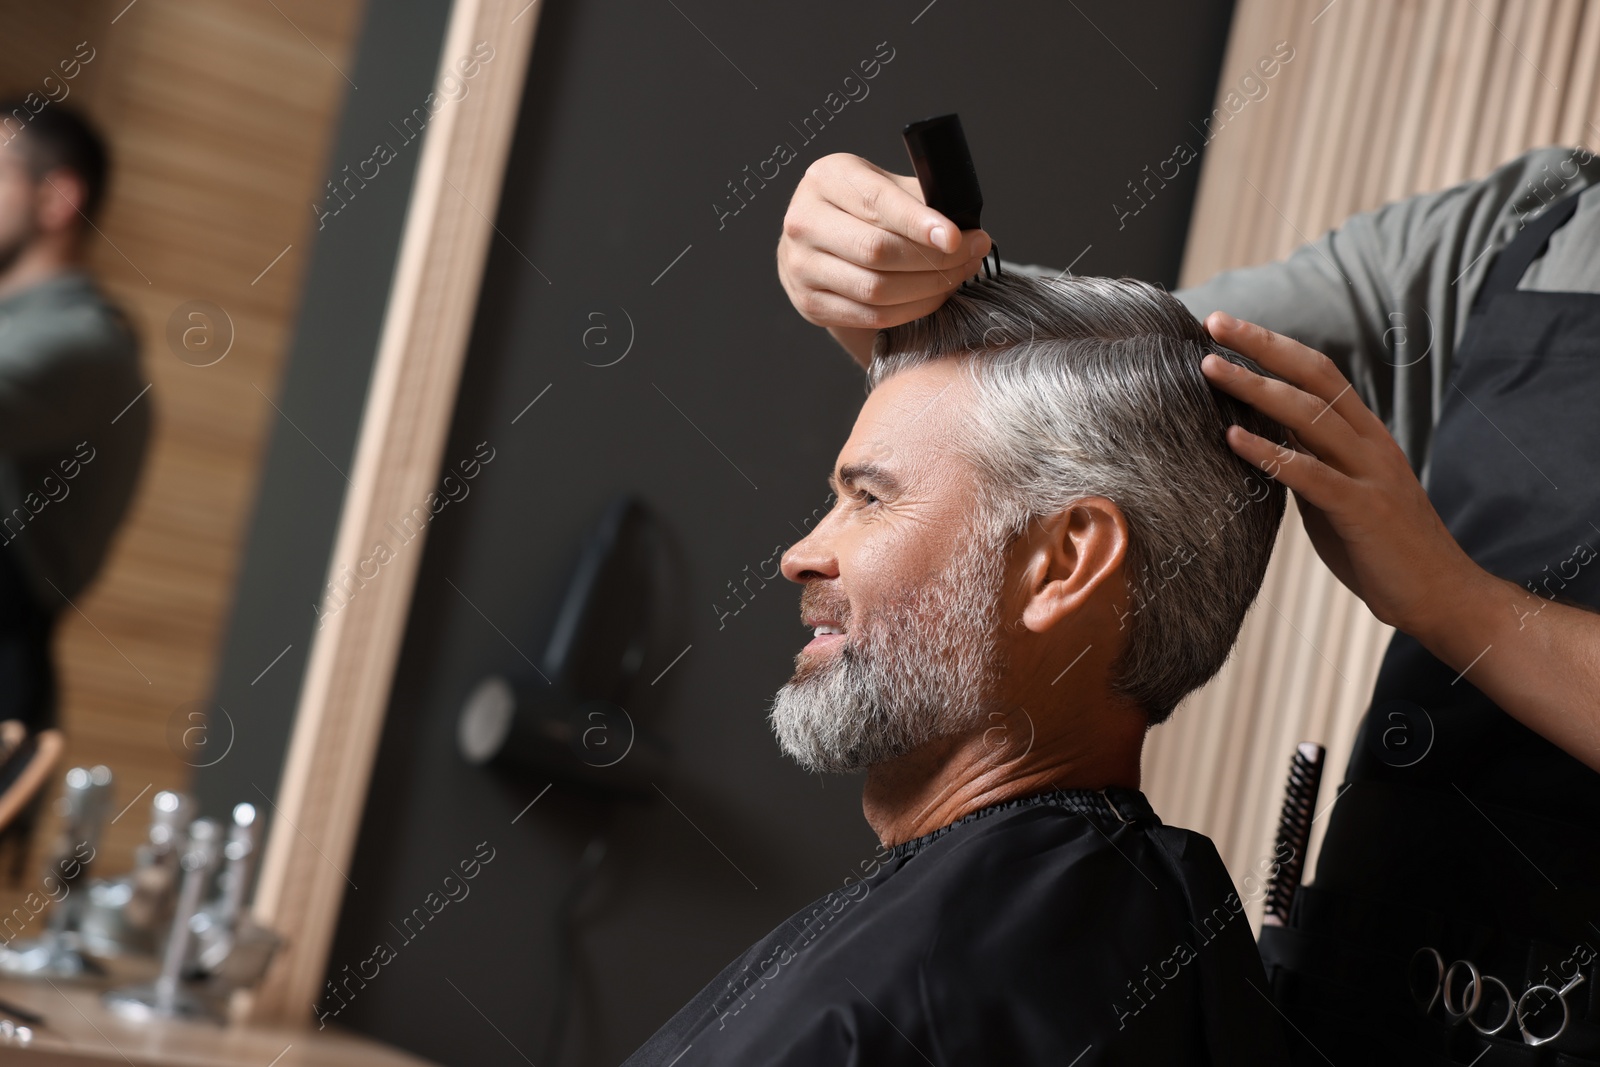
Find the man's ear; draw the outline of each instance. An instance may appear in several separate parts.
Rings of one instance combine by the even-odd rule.
[[[1035,519],[1029,526],[1028,555],[1023,574],[1027,596],[1021,620],[1029,630],[1043,633],[1081,612],[1105,590],[1113,588],[1127,554],[1129,540],[1128,521],[1118,506],[1106,497],[1084,497],[1052,517]]]
[[[87,185],[80,175],[70,168],[58,167],[47,172],[37,185],[36,211],[40,229],[54,233],[72,229],[85,225],[81,211],[87,200]]]

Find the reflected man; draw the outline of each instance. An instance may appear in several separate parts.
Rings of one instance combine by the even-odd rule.
[[[34,729],[55,725],[56,701],[50,642],[55,620],[97,573],[133,493],[149,435],[151,404],[139,369],[137,340],[125,317],[102,294],[86,270],[85,248],[107,188],[108,158],[103,140],[82,118],[52,101],[36,111],[20,100],[0,104],[0,720],[17,719]]]

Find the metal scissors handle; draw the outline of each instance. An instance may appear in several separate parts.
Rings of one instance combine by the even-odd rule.
[[[1536,1046],[1558,1039],[1568,1026],[1571,1015],[1565,996],[1585,980],[1581,972],[1575,970],[1573,976],[1559,989],[1544,983],[1533,984],[1517,999],[1515,1013],[1519,1029],[1526,1044]],[[1525,1003],[1540,990],[1556,997],[1561,1008],[1562,1018],[1559,1027],[1549,1036],[1537,1036],[1528,1028],[1527,1021],[1530,1014],[1537,1014],[1549,1001],[1541,995],[1530,1011],[1525,1008]]]
[[[1424,946],[1413,955],[1408,971],[1408,985],[1414,1001],[1425,1016],[1442,1003],[1443,1014],[1452,1026],[1467,1021],[1479,1034],[1492,1035],[1507,1029],[1514,1018],[1525,1044],[1532,1046],[1546,1044],[1559,1038],[1570,1024],[1571,1012],[1565,996],[1585,980],[1581,972],[1576,970],[1560,989],[1546,983],[1533,983],[1519,997],[1513,998],[1508,986],[1499,978],[1481,973],[1475,964],[1467,960],[1456,960],[1447,968],[1440,953],[1435,948]],[[1549,1004],[1549,997],[1554,997],[1561,1007],[1561,1022],[1551,1034],[1539,1035],[1528,1024]],[[1498,1003],[1504,1004],[1504,1013],[1496,1023],[1479,1017]],[[1491,985],[1499,994],[1485,997],[1484,989]],[[1465,985],[1460,982],[1459,973],[1465,971]]]

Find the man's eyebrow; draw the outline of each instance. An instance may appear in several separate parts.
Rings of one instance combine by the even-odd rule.
[[[898,478],[886,468],[876,463],[864,462],[847,464],[839,468],[837,475],[830,473],[827,486],[837,495],[841,495],[841,488],[854,488],[857,483],[866,483],[872,485],[884,494],[892,495],[899,492],[902,486]]]

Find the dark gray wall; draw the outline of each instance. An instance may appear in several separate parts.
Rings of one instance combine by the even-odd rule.
[[[731,617],[727,586],[792,541],[825,496],[824,479],[863,396],[860,371],[790,309],[773,273],[774,240],[793,184],[818,155],[848,150],[905,171],[901,124],[948,109],[961,112],[984,184],[987,226],[1010,258],[1095,272],[1174,282],[1198,163],[1124,221],[1128,192],[1209,111],[1230,12],[1227,0],[1153,5],[1028,2],[1001,7],[956,0],[766,6],[717,1],[542,0],[541,25],[446,461],[452,468],[487,442],[495,457],[432,525],[418,587],[334,952],[329,978],[379,967],[330,1018],[450,1064],[618,1063],[743,947],[852,871],[875,845],[859,813],[859,780],[809,778],[778,757],[763,715],[802,641],[796,587],[773,581]],[[490,671],[528,675],[580,540],[614,492],[635,490],[662,516],[680,551],[667,628],[642,671],[652,679],[687,645],[693,646],[634,710],[654,718],[676,752],[655,802],[607,806],[535,777],[515,781],[466,766],[454,749],[455,711],[473,683]],[[596,884],[580,908],[565,1055],[548,1058],[543,1048],[562,982],[554,965],[556,904],[586,843],[598,835],[609,847]],[[883,42],[894,57],[809,145],[792,128]],[[398,928],[483,841],[493,852],[463,899],[444,905],[412,940]],[[770,156],[782,140],[800,152],[739,214],[718,221],[726,183]],[[263,515],[288,497],[284,480],[269,480]],[[297,352],[293,383],[322,374]],[[417,30],[438,26],[432,4]]]

